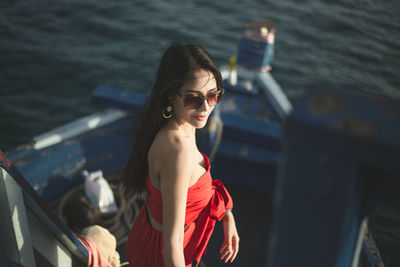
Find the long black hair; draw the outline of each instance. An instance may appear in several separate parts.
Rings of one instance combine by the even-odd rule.
[[[179,91],[185,84],[193,79],[196,71],[202,69],[212,72],[216,81],[218,90],[222,88],[222,77],[214,61],[209,53],[202,46],[191,44],[180,44],[174,43],[167,48],[163,55],[160,63],[155,81],[144,107],[144,111],[140,121],[137,125],[134,140],[133,148],[129,159],[122,174],[122,180],[127,191],[133,193],[141,193],[145,191],[145,181],[148,170],[148,163],[147,158],[150,147],[158,131],[164,126],[167,121],[162,114],[165,107],[170,104],[170,98],[179,93]]]

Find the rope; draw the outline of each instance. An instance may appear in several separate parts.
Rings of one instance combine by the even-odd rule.
[[[141,199],[136,197],[127,197],[123,192],[125,191],[115,182],[111,181],[110,186],[113,192],[119,210],[115,213],[109,214],[101,214],[99,210],[93,205],[90,203],[85,194],[83,184],[76,187],[66,193],[57,201],[51,204],[51,206],[58,216],[70,229],[74,233],[79,234],[85,227],[96,224],[108,229],[115,237],[117,241],[117,246],[126,242],[131,227],[140,210],[141,205],[145,202]],[[78,211],[75,209],[81,209]]]

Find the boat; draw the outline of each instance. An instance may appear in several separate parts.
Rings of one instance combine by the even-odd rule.
[[[223,100],[214,111],[205,128],[197,132],[198,146],[212,161],[212,176],[223,181],[234,199],[234,212],[241,241],[240,253],[232,266],[357,266],[362,267],[383,266],[378,249],[367,229],[365,209],[351,218],[351,211],[358,211],[358,206],[349,210],[346,205],[355,199],[350,197],[342,201],[324,203],[324,193],[341,197],[341,192],[330,188],[332,177],[323,171],[337,172],[332,166],[337,158],[329,156],[329,151],[347,144],[342,132],[359,135],[366,126],[362,123],[346,126],[339,123],[349,108],[341,106],[339,99],[345,99],[356,106],[350,110],[365,108],[364,99],[348,95],[338,90],[314,89],[294,108],[282,89],[262,62],[259,68],[245,65],[254,63],[253,57],[265,57],[267,42],[259,36],[245,34],[248,29],[260,28],[263,22],[248,24],[244,29],[238,51],[238,64],[220,68],[226,92]],[[129,156],[133,141],[135,122],[140,113],[147,95],[140,92],[100,85],[93,91],[92,98],[94,104],[101,106],[103,110],[66,124],[33,138],[31,142],[20,146],[5,153],[0,151],[1,183],[1,211],[5,219],[1,223],[0,265],[15,266],[81,266],[87,264],[88,252],[66,224],[65,203],[83,192],[83,170],[94,171],[101,170],[114,192],[119,211],[112,216],[103,216],[102,221],[117,238],[118,250],[124,262],[124,247],[128,232],[144,199],[127,196],[118,188],[118,179]],[[222,228],[217,226],[200,266],[221,266],[225,264],[219,258],[218,251],[223,239]],[[329,209],[335,210],[339,216],[330,223],[315,224],[320,220],[330,218],[324,211],[324,205]],[[299,194],[294,187],[301,173],[308,174],[315,180],[304,179],[315,184],[298,185]],[[334,147],[325,148],[321,136],[335,139]],[[312,162],[333,168],[328,170],[309,167]],[[312,196],[305,202],[301,193],[305,190]],[[394,159],[399,157],[399,147],[397,142]],[[321,183],[316,177],[322,174],[326,177]],[[323,158],[312,156],[315,151],[319,151]],[[399,113],[394,109],[392,116],[394,121]],[[310,137],[314,138],[316,145],[310,145]],[[361,194],[365,188],[352,189]],[[332,120],[339,124],[331,129]],[[382,113],[376,109],[376,115],[388,116]],[[348,188],[343,180],[342,188]],[[292,169],[300,171],[293,174]]]

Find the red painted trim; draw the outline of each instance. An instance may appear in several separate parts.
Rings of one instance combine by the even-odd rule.
[[[8,160],[8,159],[4,153],[0,150],[0,165],[4,166],[8,166],[9,168],[12,164],[10,160]]]

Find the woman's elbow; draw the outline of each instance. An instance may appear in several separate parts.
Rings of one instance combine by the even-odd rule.
[[[164,236],[163,247],[164,253],[166,252],[179,250],[183,250],[183,236],[167,237]]]

